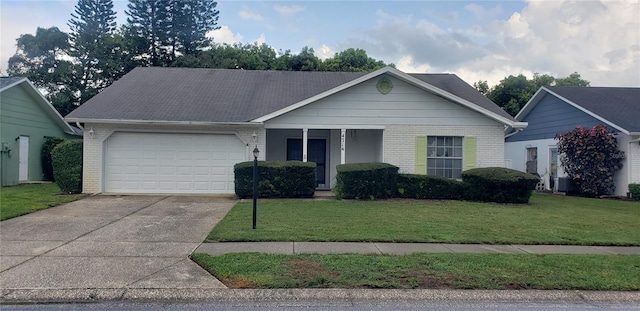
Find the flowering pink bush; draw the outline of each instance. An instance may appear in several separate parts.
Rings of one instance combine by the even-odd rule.
[[[610,133],[604,125],[597,125],[590,129],[577,126],[574,130],[564,133],[557,134],[555,138],[558,142],[558,151],[561,155],[561,164],[566,173],[571,177],[576,184],[581,195],[585,196],[594,197],[600,195],[612,193],[615,189],[613,178],[614,173],[622,168],[621,163],[625,153],[619,150],[616,138]]]

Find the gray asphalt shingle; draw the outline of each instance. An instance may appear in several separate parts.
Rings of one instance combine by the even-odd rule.
[[[127,120],[164,121],[219,122],[246,122],[279,110],[363,76],[366,73],[342,72],[312,72],[264,71],[191,68],[138,67],[69,114],[67,118],[78,119]],[[512,119],[509,115],[458,77],[451,74],[412,74],[412,76],[500,115]]]
[[[0,89],[4,89],[4,88],[13,84],[25,78],[23,77],[8,77],[2,76],[4,77],[0,77]]]

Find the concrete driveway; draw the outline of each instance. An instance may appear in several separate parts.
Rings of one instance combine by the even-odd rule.
[[[235,203],[235,199],[212,196],[104,196],[91,197],[27,215],[0,222],[0,288],[4,292],[14,289],[129,289],[198,288],[225,288],[223,284],[187,258],[197,248],[216,223],[222,219]]]

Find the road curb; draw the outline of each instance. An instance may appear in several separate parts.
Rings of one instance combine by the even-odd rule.
[[[58,303],[73,302],[135,301],[142,302],[155,301],[218,301],[223,302],[246,301],[262,301],[266,302],[289,301],[346,301],[353,302],[364,301],[368,302],[403,301],[428,301],[432,302],[447,301],[472,302],[570,302],[601,303],[640,303],[640,292],[583,291],[539,290],[473,290],[403,289],[191,289],[27,289],[3,290],[0,299],[0,304]]]

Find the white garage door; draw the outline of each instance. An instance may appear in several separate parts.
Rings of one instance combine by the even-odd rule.
[[[128,133],[124,132],[118,132],[109,137],[106,144],[105,183],[105,192],[120,193],[208,193],[219,194],[234,193],[234,176],[233,165],[246,160],[246,146],[234,135],[189,134]]]

